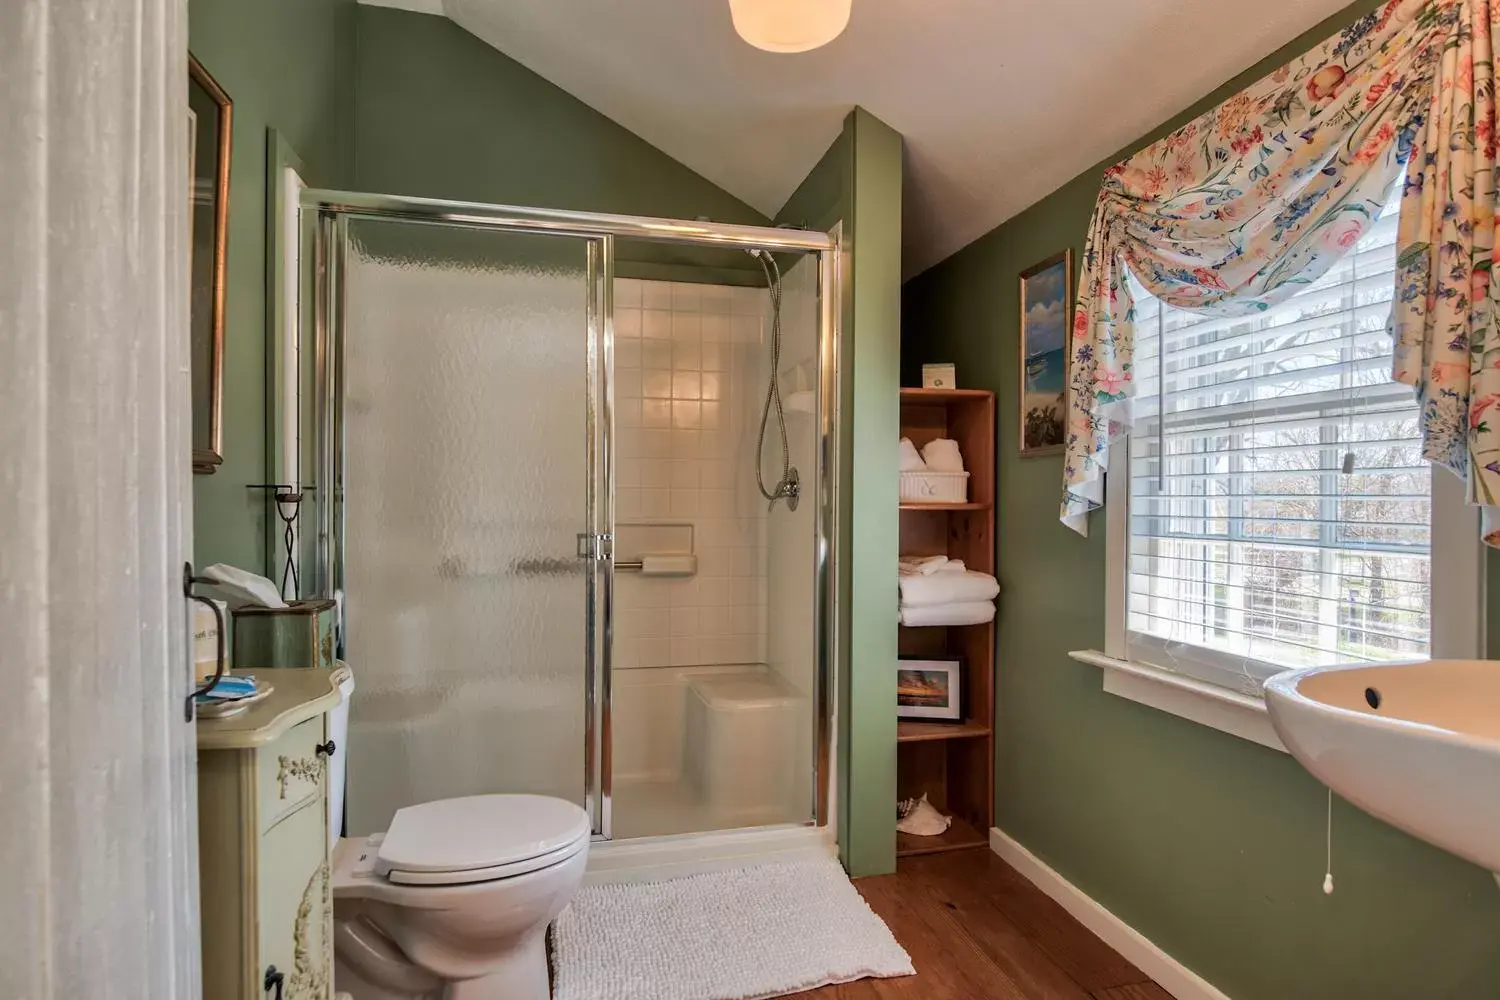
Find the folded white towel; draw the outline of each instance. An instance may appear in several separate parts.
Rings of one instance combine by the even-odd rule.
[[[939,572],[928,575],[903,575],[899,577],[900,601],[902,608],[993,600],[999,594],[999,585],[992,575],[970,571],[960,573]]]
[[[904,437],[899,440],[899,468],[900,472],[923,471],[927,468],[925,463],[912,442],[909,438]]]
[[[944,556],[939,556],[917,557],[913,556],[901,557],[899,563],[899,572],[904,575],[931,575],[937,573],[964,573],[966,568],[962,559],[950,559]]]
[[[996,610],[993,603],[985,601],[914,607],[903,606],[900,610],[900,623],[909,627],[950,626],[980,624],[992,621]]]
[[[949,562],[948,557],[941,555],[920,557],[916,556],[909,556],[901,557],[899,561],[900,572],[907,574],[928,575],[942,570]]]
[[[930,472],[960,472],[965,471],[963,460],[957,442],[950,439],[939,438],[928,443],[922,450],[921,456]]]

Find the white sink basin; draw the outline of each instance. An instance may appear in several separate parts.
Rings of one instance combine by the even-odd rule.
[[[1270,717],[1285,746],[1302,765],[1340,796],[1399,829],[1500,874],[1500,661],[1437,660],[1376,666],[1365,664],[1294,671],[1275,676],[1265,686]]]

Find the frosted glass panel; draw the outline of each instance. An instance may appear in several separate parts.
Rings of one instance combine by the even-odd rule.
[[[350,715],[348,835],[384,830],[396,808],[422,801],[480,793],[531,792],[584,802],[589,578],[576,554],[576,535],[589,531],[589,374],[587,242],[580,239],[451,230],[385,222],[351,222],[344,305],[344,582],[347,606],[346,652],[359,684]]]

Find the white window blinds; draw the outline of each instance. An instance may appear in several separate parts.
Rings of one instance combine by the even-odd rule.
[[[1206,317],[1162,305],[1135,285],[1137,403],[1128,443],[1129,504],[1125,610],[1127,656],[1253,693],[1278,669],[1342,662],[1426,658],[1431,628],[1431,472],[1421,453],[1413,389],[1390,380],[1392,345],[1386,326],[1392,289],[1397,206],[1394,200],[1354,249],[1323,277],[1278,307],[1250,317]]]

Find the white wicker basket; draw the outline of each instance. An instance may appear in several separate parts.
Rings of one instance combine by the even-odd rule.
[[[968,472],[948,472],[914,471],[900,473],[900,501],[904,503],[967,503]]]

